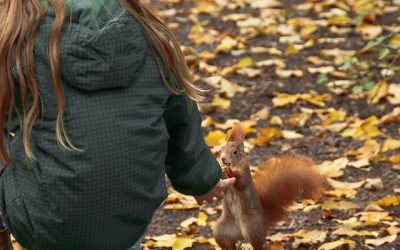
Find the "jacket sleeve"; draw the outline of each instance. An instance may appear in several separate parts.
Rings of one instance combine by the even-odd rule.
[[[190,195],[201,195],[207,193],[216,185],[220,178],[221,173],[221,169],[213,155],[204,141],[203,132],[201,126],[201,117],[195,102],[191,101],[186,95],[173,95],[168,99],[164,116],[169,134],[168,154],[166,160],[166,172],[174,188],[179,192]]]

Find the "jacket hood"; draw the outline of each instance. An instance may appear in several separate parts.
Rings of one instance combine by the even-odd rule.
[[[109,22],[116,19],[125,13],[125,11],[119,3],[118,0],[64,0],[67,12],[67,21],[71,21],[95,30],[100,30]],[[53,8],[50,5],[46,14],[54,17],[55,15]]]
[[[68,14],[63,31],[60,38],[60,50],[61,72],[62,78],[66,83],[82,90],[89,91],[120,87],[126,87],[133,82],[136,74],[139,70],[147,53],[147,45],[144,33],[140,24],[127,12],[122,7],[117,0],[66,0],[66,6],[68,10]],[[45,21],[40,29],[41,33],[38,36],[36,50],[39,57],[48,60],[47,46],[43,46],[43,44],[48,44],[48,38],[54,19],[54,12],[50,7]]]

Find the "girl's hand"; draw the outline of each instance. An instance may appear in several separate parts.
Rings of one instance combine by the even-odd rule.
[[[234,184],[236,180],[236,178],[229,178],[225,179],[220,179],[218,183],[216,185],[211,191],[206,194],[193,197],[196,199],[197,203],[201,205],[204,201],[211,202],[216,198],[218,199],[222,199],[224,197],[224,193],[226,189]]]

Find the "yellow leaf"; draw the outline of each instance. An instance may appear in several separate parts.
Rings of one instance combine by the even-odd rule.
[[[223,145],[226,141],[226,135],[223,131],[219,130],[214,130],[216,131],[212,131],[205,137],[205,141],[206,143],[209,147],[213,147]]]
[[[304,126],[311,116],[311,114],[307,113],[295,113],[291,115],[290,116],[287,121],[287,123],[297,126],[302,127]]]
[[[273,116],[270,121],[270,122],[272,125],[276,125],[281,126],[283,123],[282,119],[278,116]]]
[[[254,63],[253,59],[250,57],[245,57],[243,58],[242,58],[235,64],[231,66],[226,67],[221,70],[221,75],[223,76],[236,71],[237,70],[242,68],[251,67]]]
[[[293,43],[290,43],[287,48],[285,52],[286,55],[294,55],[299,53],[299,51]]]
[[[372,139],[368,139],[365,143],[364,146],[356,150],[349,150],[346,154],[346,155],[351,156],[355,156],[359,159],[367,159],[367,160],[371,159],[379,154],[381,146],[376,140]]]
[[[321,107],[325,107],[326,106],[325,101],[329,100],[331,97],[331,95],[329,94],[324,94],[320,95],[312,93],[310,94],[303,94],[300,98],[306,101],[311,104]]]
[[[352,240],[344,239],[340,239],[340,240],[332,242],[322,244],[318,249],[319,250],[327,250],[338,249],[342,249],[338,247],[340,247],[344,245],[348,246],[345,248],[351,250],[356,248],[356,242]]]
[[[301,28],[300,33],[303,38],[307,38],[318,29],[318,26],[314,24],[309,24],[311,25],[307,25]]]
[[[234,47],[238,45],[238,41],[229,36],[226,36],[217,47],[216,50],[218,52],[230,52]]]
[[[357,27],[356,31],[361,33],[363,37],[363,39],[370,40],[374,39],[375,38],[381,34],[383,30],[381,26],[375,25],[365,24],[361,24],[361,25]]]
[[[369,166],[370,164],[369,160],[367,159],[359,159],[361,160],[354,161],[349,163],[349,166],[356,168],[364,168]]]
[[[146,237],[146,242],[145,240],[144,246],[155,248],[164,248],[172,247],[176,239],[176,235],[174,234],[164,234],[166,235],[154,236],[150,237]]]
[[[386,139],[382,147],[382,152],[386,152],[392,150],[394,150],[400,148],[400,140],[392,139]]]
[[[372,211],[366,211],[358,213],[355,215],[361,215],[360,220],[361,221],[362,221],[367,225],[371,226],[375,226],[379,224],[382,220],[391,220],[391,217],[387,216],[390,214],[388,212]]]
[[[343,226],[339,226],[336,230],[331,233],[334,235],[344,236],[348,236],[352,237],[356,235],[357,235],[357,231],[351,228]]]
[[[243,57],[245,58],[241,58],[236,65],[237,68],[243,68],[252,66],[254,63],[253,59],[250,57]]]
[[[319,243],[325,241],[327,235],[327,231],[317,230],[308,231],[304,230],[301,230],[297,232],[292,235],[296,238],[295,239],[292,245],[292,246],[295,250],[299,246],[303,244],[308,245]]]
[[[208,218],[207,214],[206,214],[203,212],[199,212],[197,220],[197,224],[200,226],[207,226],[207,220]]]
[[[283,130],[282,133],[283,138],[291,140],[292,139],[299,139],[304,137],[305,136],[301,134],[294,131],[287,130]]]
[[[247,68],[240,68],[242,69],[238,69],[237,72],[238,74],[246,76],[250,78],[255,78],[255,77],[260,75],[262,72],[263,71],[259,69]]]
[[[383,190],[384,187],[382,182],[381,178],[368,178],[364,181],[366,182],[365,187],[366,189]]]
[[[373,11],[376,1],[377,0],[356,0],[354,3],[354,10],[358,13],[370,13]]]
[[[391,84],[389,85],[388,94],[391,96],[387,96],[388,101],[393,105],[395,105],[400,104],[400,84]]]
[[[223,109],[228,109],[230,107],[231,103],[231,101],[227,99],[222,98],[220,95],[215,95],[212,101],[212,103],[214,106],[218,106],[222,108]]]
[[[178,236],[174,242],[172,246],[172,250],[182,250],[187,248],[191,248],[195,240],[191,238],[187,237]]]
[[[400,205],[400,196],[392,195],[388,195],[376,201],[377,204],[384,207],[392,206],[396,206]]]
[[[389,87],[388,83],[385,81],[381,81],[374,85],[374,87],[370,90],[368,91],[367,96],[368,103],[375,104],[379,102],[383,97],[387,96]]]
[[[391,40],[389,41],[389,45],[396,46],[397,46],[398,49],[400,49],[400,35],[398,34],[394,36],[393,36]]]
[[[274,107],[282,107],[286,106],[290,104],[294,104],[300,97],[300,95],[298,94],[292,95],[284,93],[277,93],[275,97],[272,100]]]
[[[327,195],[339,198],[343,197],[348,198],[355,198],[357,191],[352,189],[347,189],[342,188],[333,190],[326,191],[326,193]]]
[[[339,177],[343,175],[343,169],[346,168],[346,167],[349,162],[349,161],[346,157],[342,157],[342,158],[335,159],[334,161],[325,161],[319,165],[318,166],[320,172],[323,176],[328,177],[335,178]]]
[[[355,209],[359,207],[355,204],[347,201],[342,201],[326,200],[321,206],[322,209],[330,210],[333,209],[344,210]]]
[[[383,238],[375,239],[366,239],[365,242],[366,245],[379,246],[384,245],[382,244],[390,243],[395,241],[397,237],[397,235],[390,235],[388,236]]]
[[[358,232],[357,231],[357,235],[363,237],[363,236],[372,237],[376,237],[380,234],[379,233],[374,231],[363,230]]]
[[[269,114],[269,108],[267,107],[265,107],[261,109],[257,112],[255,114],[251,115],[251,119],[253,119],[257,121],[260,120],[264,120],[268,118]]]
[[[266,236],[268,237],[266,238],[272,242],[277,242],[286,241],[290,239],[291,237],[291,235],[289,234],[278,233],[270,236]]]
[[[335,25],[344,25],[351,24],[353,23],[353,19],[347,16],[334,16],[330,18],[329,18],[328,22],[330,23],[328,24]]]
[[[328,183],[334,188],[349,189],[356,189],[361,187],[365,182],[366,181],[352,182],[354,183],[344,182],[339,181],[329,178],[327,178]]]
[[[341,226],[349,228],[357,228],[363,226],[363,222],[362,224],[356,217],[352,217],[350,218],[345,220],[335,219],[333,220],[336,222],[340,224],[341,224]]]
[[[229,119],[222,123],[215,123],[215,127],[222,130],[227,130],[231,128],[235,125],[238,124],[242,127],[246,134],[254,132],[254,125],[256,125],[256,121],[254,120],[245,120],[241,121],[237,119]]]
[[[171,188],[170,190],[169,188],[169,194],[167,198],[165,199],[164,204],[164,209],[171,210],[185,210],[192,209],[200,207],[199,206],[193,196],[184,195],[178,192]]]
[[[299,78],[304,76],[304,72],[301,70],[287,70],[279,68],[278,67],[275,71],[276,75],[277,75],[282,78],[296,77],[300,77]]]
[[[193,217],[191,217],[181,222],[180,225],[183,228],[185,228],[197,223],[197,218]]]
[[[389,161],[392,163],[396,164],[400,164],[400,154],[398,155],[394,155],[389,158]]]
[[[255,146],[264,146],[266,145],[275,138],[278,138],[282,136],[282,132],[279,129],[275,128],[265,128],[258,130],[256,139],[253,139],[249,140],[250,143]]]
[[[400,228],[398,227],[392,226],[386,229],[386,231],[391,235],[396,235],[400,233]]]

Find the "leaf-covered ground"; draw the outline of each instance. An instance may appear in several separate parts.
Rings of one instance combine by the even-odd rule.
[[[205,139],[215,153],[226,138],[226,134],[233,124],[240,121],[247,132],[246,146],[250,163],[256,169],[266,159],[274,155],[293,152],[311,156],[318,164],[328,183],[326,197],[321,201],[295,204],[288,220],[276,226],[269,236],[270,246],[274,249],[400,249],[400,125],[400,0],[214,0],[162,0],[149,2],[148,6],[167,23],[184,47],[184,52],[193,70],[197,84],[211,91],[206,94],[206,102],[200,105],[204,120]],[[177,194],[173,190],[163,206],[157,212],[143,240],[144,248],[203,249],[217,248],[212,238],[212,229],[221,211],[220,202],[198,208],[193,199]]]

